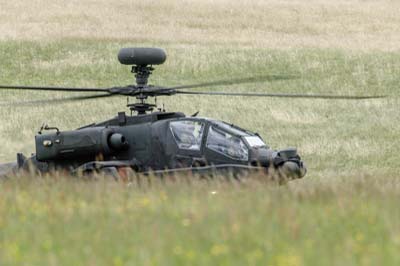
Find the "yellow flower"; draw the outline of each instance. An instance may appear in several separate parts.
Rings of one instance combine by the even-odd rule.
[[[179,246],[175,246],[173,250],[173,253],[176,255],[180,255],[184,252],[183,251],[182,247],[178,245]]]
[[[140,200],[140,204],[142,207],[146,207],[150,205],[150,199],[146,197],[144,197]]]
[[[213,245],[210,251],[210,253],[214,256],[224,255],[228,253],[229,251],[229,247],[223,244],[217,244]]]
[[[301,257],[291,254],[286,254],[282,255],[278,255],[275,259],[275,264],[278,266],[298,266],[302,265],[302,262]]]
[[[359,232],[359,233],[356,234],[355,239],[357,242],[363,242],[364,238],[364,235],[363,234]]]
[[[196,256],[196,253],[192,250],[190,250],[186,252],[186,258],[189,260],[194,260]]]
[[[113,265],[116,266],[122,266],[123,264],[123,263],[122,259],[118,256],[116,257],[114,257],[113,261]]]

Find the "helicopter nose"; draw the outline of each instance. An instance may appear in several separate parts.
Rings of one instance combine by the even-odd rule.
[[[307,171],[305,166],[303,162],[301,161],[295,162],[297,161],[285,161],[278,169],[278,171],[285,177],[289,179],[298,179],[304,177]]]
[[[270,149],[261,148],[252,150],[251,155],[252,153],[250,164],[254,166],[260,166],[264,167],[268,169],[273,168],[278,174],[286,179],[298,179],[304,177],[307,171],[305,164],[297,153],[297,149],[293,148],[288,148],[278,151]]]
[[[304,177],[307,171],[304,163],[301,159],[297,152],[297,148],[289,148],[282,150],[278,151],[275,155],[274,164],[277,168],[280,174],[289,179],[296,179]]]

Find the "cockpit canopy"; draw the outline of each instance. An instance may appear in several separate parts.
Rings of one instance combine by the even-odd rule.
[[[193,151],[200,151],[204,143],[205,147],[210,150],[218,153],[235,160],[247,161],[249,157],[249,148],[267,147],[263,140],[257,135],[251,132],[229,124],[220,121],[199,119],[189,119],[185,120],[170,121],[170,129],[179,149]]]

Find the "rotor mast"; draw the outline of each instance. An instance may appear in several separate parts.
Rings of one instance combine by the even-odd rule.
[[[154,69],[152,66],[142,65],[133,65],[132,68],[131,73],[133,73],[134,74],[137,86],[136,86],[139,91],[139,94],[135,98],[139,101],[130,105],[128,102],[127,107],[131,110],[131,114],[133,112],[137,112],[138,115],[142,115],[147,113],[145,112],[150,112],[157,106],[154,104],[150,104],[145,102],[149,96],[142,92],[147,86],[148,88],[148,79]]]
[[[121,64],[132,65],[131,73],[134,74],[137,86],[135,86],[138,91],[136,98],[139,101],[135,103],[126,105],[130,108],[131,112],[135,111],[140,115],[145,114],[152,111],[157,105],[145,103],[149,95],[151,96],[153,95],[146,93],[146,89],[152,86],[148,86],[148,79],[154,69],[151,65],[156,65],[164,63],[166,59],[166,54],[163,49],[155,48],[124,48],[119,51],[118,58]]]

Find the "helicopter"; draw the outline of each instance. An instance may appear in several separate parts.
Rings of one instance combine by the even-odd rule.
[[[384,96],[356,96],[297,94],[224,92],[189,90],[197,88],[237,84],[282,79],[286,76],[272,75],[261,77],[254,77],[171,87],[167,87],[148,85],[148,79],[154,70],[154,66],[163,64],[167,56],[165,51],[160,48],[135,47],[119,49],[118,59],[121,64],[130,65],[137,84],[120,87],[104,88],[82,88],[6,85],[0,85],[1,90],[59,91],[68,92],[84,92],[92,94],[66,98],[23,102],[23,104],[33,104],[53,102],[79,101],[117,96],[135,97],[137,102],[127,104],[131,114],[120,112],[114,117],[108,120],[83,126],[75,130],[61,131],[56,127],[43,125],[35,138],[36,152],[28,157],[18,152],[16,162],[0,164],[0,176],[10,175],[33,168],[35,172],[41,174],[56,171],[66,171],[70,174],[95,173],[106,173],[118,179],[121,169],[132,169],[135,173],[148,174],[201,173],[239,173],[257,171],[268,175],[273,172],[291,180],[304,177],[307,171],[304,163],[295,148],[276,150],[270,148],[259,134],[232,124],[214,119],[197,117],[197,113],[189,117],[181,112],[168,112],[163,108],[147,102],[148,98],[153,97],[179,95],[195,95],[308,98],[337,99],[360,99],[379,98]]]

